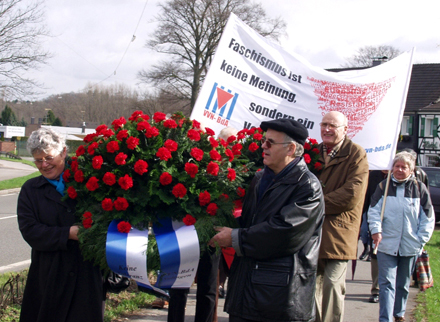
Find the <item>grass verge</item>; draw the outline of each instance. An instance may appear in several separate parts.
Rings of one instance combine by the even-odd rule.
[[[429,260],[434,282],[434,286],[423,292],[420,292],[417,296],[417,305],[414,311],[414,316],[417,322],[435,322],[440,321],[440,246],[440,230],[435,230],[429,242],[424,246],[429,255]]]
[[[145,293],[139,291],[135,282],[132,282],[129,288],[126,290],[117,294],[109,293],[107,295],[104,322],[116,322],[125,320],[124,317],[143,308],[150,307],[152,302],[157,298],[153,295]],[[0,298],[0,322],[14,322],[19,320],[21,306],[21,302],[24,289],[25,281],[27,277],[27,270],[17,273],[6,273],[0,275],[0,286],[2,290]]]

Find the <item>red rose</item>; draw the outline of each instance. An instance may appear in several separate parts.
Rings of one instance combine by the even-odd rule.
[[[138,119],[143,117],[144,115],[142,111],[138,110],[134,112],[133,112],[131,116],[129,118],[130,121],[137,121]],[[145,119],[148,120],[148,119],[149,118]]]
[[[306,150],[310,150],[311,148],[310,144],[306,142],[305,144],[304,142],[304,149]]]
[[[189,129],[187,133],[187,137],[191,140],[195,141],[199,141],[200,139],[200,133],[197,131],[193,129]]]
[[[62,176],[64,181],[67,182],[69,182],[69,179],[71,175],[71,173],[69,169],[66,169],[63,174]]]
[[[176,143],[174,140],[169,139],[165,141],[164,146],[165,147],[170,151],[172,152],[177,151],[178,147],[177,141]]]
[[[236,144],[232,147],[233,156],[234,155],[239,155],[241,154],[241,150],[243,146],[239,143],[238,143]]]
[[[77,193],[74,187],[73,186],[69,186],[67,190],[67,192],[69,196],[71,199],[75,199],[77,197]]]
[[[183,223],[187,226],[194,225],[196,223],[196,219],[192,216],[188,214],[182,219]]]
[[[92,213],[88,211],[86,211],[85,213],[84,211],[83,218],[92,218]]]
[[[227,147],[228,145],[228,141],[227,143],[224,139],[220,138],[219,141],[222,146]]]
[[[233,142],[237,139],[236,136],[232,135],[227,138],[227,143],[229,144]]]
[[[107,185],[111,186],[116,183],[116,177],[113,173],[109,172],[108,172],[104,174],[102,181]]]
[[[225,152],[225,154],[229,157],[229,161],[232,162],[234,159],[234,153],[229,149],[228,148]]]
[[[102,137],[108,138],[114,135],[114,133],[111,129],[107,129],[107,130],[101,132],[101,134],[104,136]]]
[[[122,189],[127,190],[133,187],[133,181],[131,177],[127,174],[126,175],[120,178],[119,177],[118,183]]]
[[[71,167],[72,171],[75,172],[78,170],[78,163],[75,159],[73,162],[72,160]]]
[[[215,161],[221,161],[222,159],[221,155],[214,149],[209,152],[210,156],[211,159]]]
[[[230,168],[228,168],[228,173],[227,177],[229,181],[234,181],[236,177],[236,173],[234,169]]]
[[[308,164],[311,162],[311,158],[309,154],[305,154],[303,155],[305,163]]]
[[[108,153],[113,153],[119,150],[119,145],[117,141],[111,141],[108,143],[107,144],[106,148]]]
[[[208,164],[207,169],[207,173],[212,175],[217,176],[218,174],[219,169],[219,165],[216,163],[212,161]]]
[[[186,195],[187,191],[187,190],[183,184],[179,183],[175,185],[172,190],[172,194],[177,198],[182,198]]]
[[[142,160],[138,160],[134,165],[134,171],[140,175],[142,175],[147,172],[148,172],[147,167],[148,169],[148,163],[146,161]]]
[[[207,127],[205,127],[205,129],[206,133],[210,136],[215,136],[215,132],[211,129]]]
[[[84,175],[82,171],[80,170],[79,170],[75,172],[74,176],[74,180],[79,183],[82,183],[84,180]]]
[[[200,122],[199,122],[195,120],[193,120],[192,123],[192,128],[200,129],[201,125]]]
[[[92,177],[87,181],[86,186],[86,188],[90,191],[94,191],[99,188],[98,180],[99,181],[96,177]]]
[[[118,156],[117,154],[115,158],[115,163],[118,165],[122,165],[126,164],[126,160],[128,156],[125,154],[121,152],[119,154],[118,152]]]
[[[80,156],[84,154],[85,152],[85,147],[82,145],[81,145],[77,148],[76,152],[76,156]]]
[[[203,158],[204,153],[203,150],[200,149],[195,147],[191,149],[190,154],[192,157],[198,161],[201,161]]]
[[[86,229],[90,228],[92,226],[93,220],[90,218],[84,218],[82,222],[83,227]]]
[[[177,124],[174,120],[170,119],[167,120],[163,123],[164,127],[169,128],[177,128]]]
[[[248,134],[253,135],[257,129],[258,128],[252,128],[248,130]]]
[[[218,209],[218,206],[214,203],[210,203],[207,208],[207,211],[209,215],[214,216],[215,216]]]
[[[312,151],[313,152],[317,154],[321,153],[320,152],[318,148],[313,148]]]
[[[110,124],[112,124],[114,129],[117,130],[122,127],[126,124],[126,119],[123,117],[118,118],[120,119],[116,119]]]
[[[135,128],[139,131],[142,131],[147,129],[151,126],[150,125],[147,121],[142,121],[137,124],[137,128]]]
[[[114,202],[114,208],[119,211],[123,211],[127,209],[129,205],[126,199],[122,197],[117,197],[117,198]]]
[[[99,135],[95,133],[91,133],[91,134],[86,135],[83,140],[86,143],[91,143],[89,142],[93,141],[94,138],[98,136]]]
[[[258,140],[256,141],[260,141],[263,137],[263,135],[259,133],[254,133],[253,135],[253,139]]]
[[[164,147],[160,147],[162,148],[159,148],[156,154],[156,156],[160,158],[160,160],[164,160],[166,161],[173,157],[172,156],[170,150]]]
[[[129,233],[132,227],[130,223],[128,222],[122,221],[118,223],[117,228],[119,232],[124,233]]]
[[[172,176],[167,172],[163,172],[160,177],[159,180],[160,183],[165,186],[165,185],[169,185],[172,181]]]
[[[318,144],[318,141],[312,138],[308,138],[309,142],[313,145]]]
[[[106,125],[104,124],[102,124],[98,126],[95,130],[97,134],[102,135],[102,132],[107,130],[108,129]]]
[[[245,138],[245,134],[244,133],[240,131],[240,132],[237,133],[237,139],[240,140],[244,139]]]
[[[137,147],[139,143],[139,139],[135,137],[131,136],[127,139],[126,144],[127,142],[127,148],[131,150],[133,150]]]
[[[237,190],[237,195],[241,198],[243,198],[244,197],[246,192],[245,189],[244,189],[240,187],[238,187]]]
[[[199,204],[202,206],[204,206],[210,203],[211,199],[210,193],[209,192],[205,190],[204,192],[199,193]]]
[[[252,142],[249,146],[248,148],[250,152],[254,152],[258,150],[259,148],[258,144],[254,142]]]
[[[198,166],[196,164],[190,163],[187,162],[185,165],[185,170],[191,178],[195,178],[195,177],[198,172]]]
[[[158,123],[166,119],[166,114],[165,114],[161,112],[156,112],[153,117],[153,120],[157,123]]]
[[[159,135],[159,130],[155,127],[151,127],[146,130],[145,135],[148,139],[149,138],[155,137]]]
[[[228,195],[224,193],[222,193],[219,197],[220,200],[224,200],[225,201],[229,200],[229,195]]]
[[[122,130],[118,132],[116,136],[117,140],[122,141],[126,138],[127,138],[129,134],[128,135],[128,130]]]
[[[103,210],[108,211],[114,210],[113,209],[113,203],[111,199],[109,198],[105,198],[101,203]]]
[[[103,160],[102,156],[98,155],[98,156],[93,157],[92,162],[92,167],[97,170],[101,169],[102,163],[103,165]]]
[[[219,146],[219,144],[217,140],[213,137],[211,137],[213,136],[209,137],[209,141],[212,147],[215,148]]]
[[[314,168],[319,171],[320,170],[322,169],[322,164],[320,162],[316,162],[314,165]]]
[[[91,155],[93,155],[95,153],[95,149],[98,148],[98,143],[96,142],[91,143],[88,147],[87,150],[87,152]]]

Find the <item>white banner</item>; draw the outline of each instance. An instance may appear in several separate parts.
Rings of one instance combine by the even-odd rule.
[[[349,121],[348,136],[366,150],[371,170],[390,169],[396,148],[412,69],[412,61],[413,51],[405,53],[386,63],[372,68],[335,73],[313,66],[303,58],[282,48],[266,39],[245,24],[235,15],[231,14],[193,111],[191,117],[218,133],[224,126],[231,126],[239,130],[245,128],[258,127],[262,121],[284,118],[292,118],[304,124],[308,129],[310,137],[321,141],[319,124],[324,114],[334,110],[339,111],[346,115]]]

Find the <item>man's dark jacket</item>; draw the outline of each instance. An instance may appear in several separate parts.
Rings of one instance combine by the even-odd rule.
[[[316,274],[324,209],[324,199],[319,181],[307,168],[302,158],[290,171],[266,190],[259,201],[257,201],[258,189],[263,175],[263,171],[257,173],[250,186],[244,202],[241,220],[241,227],[238,231],[239,251],[232,264],[225,309],[229,314],[256,321],[315,321],[315,308],[314,299]]]
[[[102,279],[99,268],[83,260],[77,241],[68,239],[70,227],[75,224],[75,202],[71,199],[61,201],[62,196],[42,175],[29,180],[24,184],[19,195],[17,209],[19,227],[23,237],[32,248],[31,262],[23,298],[20,321],[25,322],[56,322],[98,322],[103,320],[102,313],[103,294]]]

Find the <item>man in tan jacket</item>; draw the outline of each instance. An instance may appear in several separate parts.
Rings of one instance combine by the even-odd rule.
[[[345,280],[348,260],[356,260],[358,239],[362,213],[362,209],[368,181],[368,162],[365,150],[360,146],[354,143],[346,136],[348,125],[347,117],[339,112],[333,111],[325,114],[320,125],[322,141],[319,147],[321,155],[319,161],[326,165],[319,176],[324,194],[325,204],[325,218],[322,233],[322,239],[319,256],[316,290],[316,321],[331,322],[343,321],[345,291]]]

